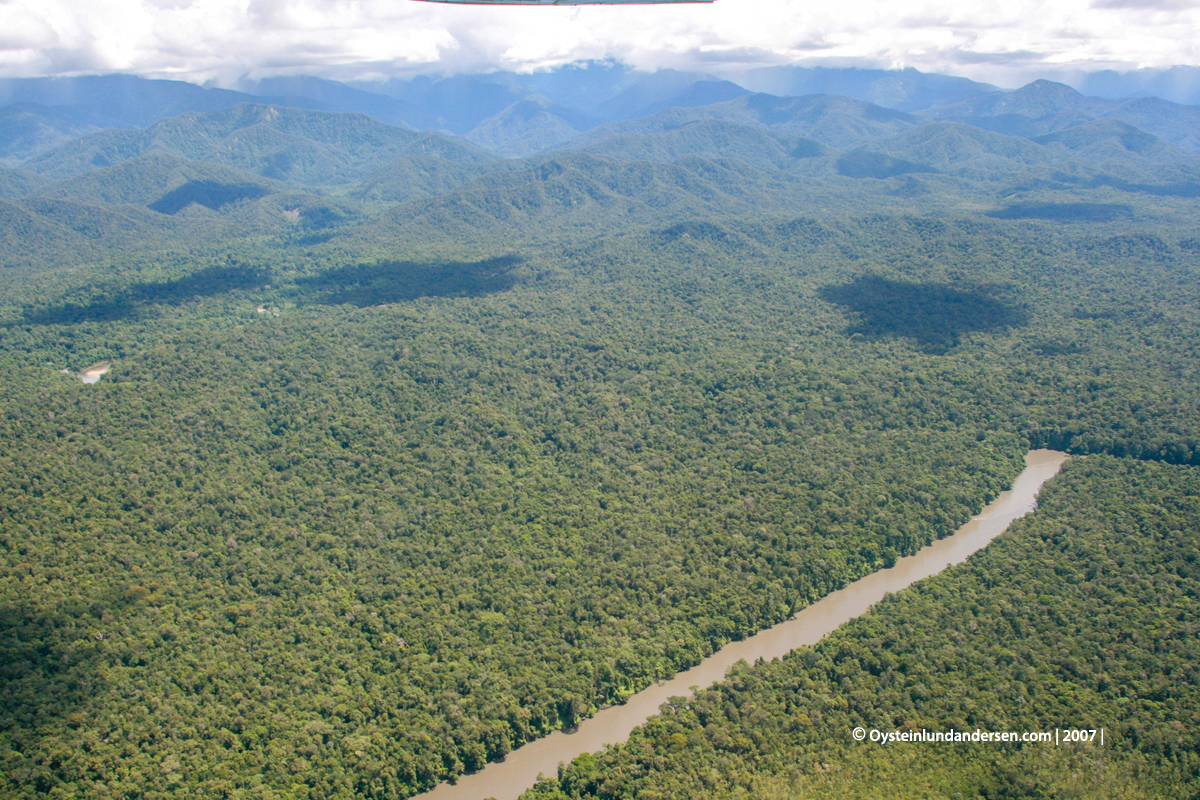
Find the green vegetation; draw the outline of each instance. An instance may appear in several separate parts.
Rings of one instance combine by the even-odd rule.
[[[25,161],[22,167],[52,178],[65,179],[151,153],[164,152],[181,158],[212,162],[281,181],[310,184],[345,184],[357,181],[399,156],[434,153],[447,160],[466,163],[485,162],[494,158],[471,145],[431,133],[421,134],[382,123],[361,114],[336,114],[252,104],[204,113],[191,112],[160,121],[142,130],[103,130],[63,144]]]
[[[1002,331],[1029,323],[1028,315],[1021,309],[1006,305],[980,290],[966,291],[941,285],[922,285],[884,279],[877,276],[865,276],[850,284],[825,287],[821,293],[823,299],[849,308],[862,316],[863,323],[850,329],[849,333],[873,336],[909,337],[930,352],[943,353],[960,343],[962,334],[971,331]]]
[[[913,162],[863,150],[855,150],[838,159],[837,164],[838,173],[846,177],[884,179],[912,173],[929,173],[938,172],[934,168]]]
[[[827,148],[815,140],[779,133],[766,129],[717,120],[700,119],[653,133],[642,133],[633,125],[630,133],[604,138],[589,144],[598,137],[594,135],[582,138],[581,146],[572,146],[595,155],[642,161],[669,162],[687,156],[698,156],[720,159],[736,159],[754,166],[790,171],[802,166],[795,162],[826,155]]]
[[[257,199],[269,193],[265,187],[243,184],[224,184],[213,181],[201,180],[188,182],[170,191],[148,206],[152,210],[166,214],[175,214],[194,203],[213,210],[218,210],[224,206],[243,200]]]
[[[528,798],[849,797],[1193,797],[1200,784],[1200,696],[1195,673],[1200,659],[1200,470],[1158,465],[1094,456],[1072,463],[1042,491],[1037,514],[1016,522],[1008,533],[971,559],[886,600],[814,647],[799,649],[780,661],[736,668],[727,681],[689,700],[674,700],[624,744],[577,760],[524,796]],[[1105,728],[1104,742],[1083,743],[857,743],[850,737],[854,726],[890,732],[897,730],[1019,732]]]
[[[115,789],[145,784],[119,776],[143,759],[227,764],[227,774],[179,770],[179,786],[210,794],[262,780],[279,791],[312,780],[311,795],[406,793],[504,752],[694,662],[725,642],[786,617],[794,608],[956,526],[1016,472],[1024,445],[1016,435],[986,436],[942,419],[934,426],[898,430],[866,412],[878,376],[759,353],[722,333],[727,322],[662,318],[653,297],[537,290],[533,285],[460,303],[294,311],[225,328],[180,327],[169,303],[137,318],[150,342],[75,343],[73,360],[115,356],[115,369],[98,385],[85,387],[43,367],[14,369],[7,416],[5,473],[21,477],[4,498],[13,562],[5,577],[17,603],[33,564],[39,588],[14,607],[14,629],[45,648],[8,661],[15,672],[64,689],[9,695],[10,775],[40,774],[50,787],[103,781]],[[126,729],[131,701],[172,735]]]
[[[1096,203],[1017,203],[989,213],[988,216],[1000,219],[1038,219],[1077,222],[1109,222],[1123,218],[1131,218],[1133,214],[1132,208],[1128,204]]]
[[[9,174],[16,197],[0,203],[0,617],[0,792],[14,796],[405,797],[615,702],[955,528],[1010,482],[1030,445],[1200,465],[1196,215],[1187,197],[1049,180],[1051,160],[997,135],[912,137],[870,150],[939,170],[867,180],[837,175],[840,141],[912,131],[916,118],[840,98],[767,99],[752,95],[709,109],[715,122],[668,130],[667,121],[704,111],[666,112],[596,151],[500,162],[462,143],[347,117],[249,107],[167,121],[153,130],[175,155],[156,154],[146,131],[101,133],[45,153],[31,164],[47,176],[85,174],[54,184]],[[988,218],[1000,204],[1111,204],[1116,196],[1134,212],[1059,226],[1054,220]],[[1075,163],[1071,176],[1161,179],[1133,150],[1111,173]],[[94,386],[66,374],[101,360],[114,365]],[[768,139],[774,149],[753,163],[714,152],[744,150]],[[343,181],[336,190],[287,187],[281,181]],[[991,149],[973,163],[964,145]],[[625,160],[634,149],[660,160]]]

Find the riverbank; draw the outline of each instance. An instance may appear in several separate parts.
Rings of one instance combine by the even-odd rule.
[[[417,796],[418,800],[478,800],[489,797],[499,800],[515,800],[536,782],[539,774],[553,775],[559,763],[626,739],[634,729],[659,711],[659,707],[671,697],[691,695],[694,687],[707,687],[725,678],[728,669],[739,661],[769,660],[781,657],[797,647],[814,644],[841,625],[858,616],[888,595],[963,561],[1005,531],[1012,522],[1035,509],[1037,494],[1043,484],[1059,472],[1068,455],[1057,451],[1035,450],[1026,454],[1026,466],[1009,491],[1003,493],[954,533],[911,556],[899,559],[893,567],[869,575],[809,605],[788,620],[741,641],[731,643],[695,667],[637,693],[623,705],[606,708],[568,732],[559,731],[512,751],[503,762],[492,763],[479,772],[461,777],[456,784],[443,783],[430,792]]]

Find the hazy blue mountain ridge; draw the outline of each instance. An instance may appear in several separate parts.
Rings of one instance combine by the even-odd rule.
[[[939,122],[930,123],[870,144],[872,149],[934,167],[940,172],[974,180],[996,180],[1007,181],[1039,179],[1086,181],[1101,177],[1114,180],[1147,183],[1196,179],[1200,174],[1200,158],[1115,120],[1089,122],[1036,140],[994,133],[964,124]]]
[[[714,119],[702,119],[648,133],[620,133],[580,146],[580,140],[570,143],[566,149],[629,160],[668,162],[687,155],[720,158],[735,158],[754,165],[792,171],[808,159],[825,154],[828,148],[815,140],[762,128]]]
[[[287,185],[221,165],[207,162],[187,160],[163,151],[153,151],[109,167],[90,171],[55,184],[37,193],[42,196],[74,200],[87,203],[114,205],[128,204],[150,206],[171,191],[191,182],[207,182],[231,186],[251,186],[261,188],[264,193],[288,189]]]
[[[420,134],[385,124],[362,114],[339,114],[257,105],[246,105],[205,114],[189,112],[137,131],[103,130],[53,149],[24,163],[26,169],[52,177],[65,178],[157,150],[191,159],[212,161],[260,175],[293,183],[318,184],[342,184],[355,182],[412,148],[417,152],[438,151],[442,156],[471,162],[488,158],[472,148],[437,141],[437,134]]]
[[[1040,79],[1012,92],[994,93],[949,105],[922,111],[928,118],[963,122],[998,132],[1031,137],[1043,136],[1094,120],[1106,118],[1119,120],[1185,150],[1200,151],[1200,107],[1182,105],[1157,98],[1124,98],[1116,100],[1086,96],[1066,85]]]
[[[98,130],[97,126],[73,119],[71,115],[58,109],[31,103],[22,102],[0,107],[0,162],[15,166],[24,160],[59,144]]]
[[[143,79],[135,76],[113,74],[95,76],[0,79],[0,104],[31,103],[50,107],[81,122],[102,127],[144,127],[164,118],[190,111],[214,111],[259,99],[245,93],[224,89],[203,87],[181,81]]]
[[[501,72],[478,75],[458,75],[446,77],[420,76],[413,79],[352,83],[355,88],[388,96],[409,104],[417,115],[408,120],[410,124],[464,134],[511,105],[530,96],[540,96],[559,106],[593,119],[592,124],[642,116],[665,107],[705,104],[742,90],[709,74],[665,69],[652,72],[637,71],[621,64],[606,62],[586,62],[528,74]]]
[[[672,73],[673,81],[641,81],[623,91],[617,96],[597,105],[594,114],[605,119],[629,119],[646,116],[652,113],[674,107],[690,108],[733,99],[751,92],[731,81],[709,79],[705,76],[663,70]]]
[[[1104,70],[1087,74],[1072,82],[1081,92],[1094,96],[1113,98],[1150,96],[1157,97],[1177,103],[1192,105],[1200,104],[1200,67],[1179,65],[1164,69],[1145,68],[1122,73],[1112,70]]]
[[[35,253],[69,249],[74,236],[149,223],[160,239],[163,224],[189,236],[201,227],[298,236],[296,242],[355,242],[385,249],[400,241],[479,239],[505,230],[509,238],[537,240],[565,231],[598,231],[615,224],[645,224],[730,215],[798,213],[813,207],[851,211],[903,208],[918,196],[927,208],[1081,221],[1130,218],[1129,194],[1161,198],[1138,213],[1176,214],[1173,199],[1200,196],[1200,159],[1115,117],[1088,118],[1112,109],[1110,101],[1082,98],[1062,85],[1044,84],[1001,96],[979,95],[970,102],[978,119],[1019,118],[1041,125],[1047,118],[1084,121],[1034,138],[1002,134],[951,118],[962,114],[949,105],[936,121],[839,95],[784,97],[753,93],[705,106],[670,109],[576,133],[590,118],[558,116],[562,108],[547,98],[523,98],[470,133],[493,151],[459,137],[390,126],[368,116],[249,104],[166,119],[141,130],[104,130],[65,143],[0,176],[0,189],[8,199],[28,198],[0,226],[19,244],[22,229],[43,231]],[[522,142],[524,160],[500,159],[494,154]],[[52,209],[37,204],[53,199],[69,204]],[[400,203],[392,210],[378,209],[377,203]],[[278,89],[309,85],[302,80]],[[71,208],[84,222],[75,226]]]
[[[161,120],[189,112],[206,112],[226,109],[249,102],[321,109],[323,105],[316,100],[299,96],[283,97],[254,95],[227,89],[200,86],[182,81],[144,79],[136,76],[115,74],[96,76],[0,79],[0,160],[34,155],[30,148],[38,142],[27,134],[22,142],[20,131],[35,132],[45,146],[95,130],[107,128],[143,128]],[[16,119],[10,117],[12,105],[23,107]]]
[[[364,113],[390,125],[423,129],[440,127],[420,109],[413,104],[387,95],[358,88],[342,82],[307,76],[280,76],[253,81],[243,80],[238,82],[237,88],[248,97],[249,102],[263,102],[262,98],[297,98],[313,103],[309,108],[342,113]],[[279,105],[289,104],[274,102]]]
[[[1035,138],[1037,144],[1058,147],[1074,153],[1105,154],[1112,152],[1123,154],[1132,153],[1147,159],[1167,163],[1177,162],[1182,158],[1194,158],[1178,148],[1153,135],[1114,118],[1105,118],[1087,122],[1080,125]]]
[[[830,95],[816,95],[801,97],[781,97],[755,93],[724,102],[696,108],[672,108],[641,119],[611,123],[592,130],[572,141],[571,146],[581,148],[620,135],[642,135],[672,130],[700,120],[717,120],[762,128],[812,139],[834,147],[853,147],[882,136],[906,130],[921,124],[920,118],[849,98]]]
[[[790,66],[754,68],[731,76],[732,80],[752,91],[782,96],[797,96],[815,94],[832,94],[850,97],[897,110],[915,113],[936,106],[960,101],[984,94],[1001,91],[999,87],[956,76],[924,73],[912,68],[900,70],[813,68]]]
[[[573,139],[583,130],[594,127],[599,121],[558,105],[543,97],[531,96],[516,102],[479,124],[465,135],[466,139],[499,155],[511,157],[520,157],[547,150]]]
[[[29,171],[0,167],[0,199],[17,199],[39,189],[52,184],[50,180]]]
[[[499,161],[473,146],[439,134],[416,134],[352,115],[333,122],[327,114],[249,107],[241,110],[261,129],[249,142],[287,143],[273,123],[286,117],[314,160],[327,142],[348,143],[336,151],[359,171],[349,201],[406,203],[399,219],[378,223],[416,232],[482,232],[506,220],[522,232],[544,225],[589,228],[613,223],[677,217],[772,212],[816,202],[826,205],[888,204],[915,193],[938,194],[941,202],[994,205],[1013,192],[1040,188],[1074,192],[1098,187],[1190,197],[1200,161],[1170,145],[1113,120],[1060,134],[1044,144],[952,122],[927,123],[857,101],[823,97],[770,106],[748,96],[722,105],[736,116],[825,132],[901,130],[895,134],[858,138],[858,147],[832,148],[814,139],[705,116],[714,109],[676,110],[599,129],[579,140],[615,133],[585,147],[514,161]],[[133,203],[173,215],[194,204],[222,214],[287,188],[263,174],[225,165],[250,162],[246,140],[239,160],[210,142],[194,151],[215,161],[188,160],[156,149],[109,168],[98,168],[37,191],[43,195],[101,204]],[[49,174],[72,171],[91,151],[85,145],[132,133],[110,131],[90,136],[34,160]],[[216,112],[214,122],[193,114],[189,126],[217,137],[228,129],[227,112]],[[362,214],[347,210],[334,215],[331,230]],[[351,134],[364,120],[368,131],[382,134],[356,141]],[[367,238],[387,238],[362,217]],[[182,129],[163,125],[173,137]],[[163,140],[146,137],[139,145]]]
[[[1040,80],[1012,92],[959,77],[904,71],[771,67],[734,74],[732,82],[710,74],[666,70],[646,74],[619,64],[601,62],[566,66],[533,74],[499,73],[353,83],[299,76],[240,81],[236,91],[116,75],[77,78],[11,79],[0,84],[0,136],[0,162],[10,166],[72,138],[105,127],[142,127],[185,112],[214,112],[244,103],[367,115],[394,126],[454,133],[505,156],[522,156],[557,148],[582,136],[580,148],[612,134],[596,127],[665,114],[692,119],[687,112],[807,136],[837,147],[857,147],[874,137],[896,133],[920,121],[895,114],[916,114],[925,119],[962,122],[996,132],[1034,138],[1103,118],[1115,118],[1187,150],[1200,150],[1200,109],[1150,97],[1103,98],[1086,96],[1063,84]],[[243,160],[229,165],[290,180],[313,183],[331,179],[310,176],[295,164],[254,165]],[[115,153],[101,156],[113,164]],[[196,159],[195,151],[179,154]]]

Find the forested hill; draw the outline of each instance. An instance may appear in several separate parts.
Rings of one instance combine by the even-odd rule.
[[[597,128],[562,150],[518,160],[497,158],[458,138],[391,127],[362,116],[248,105],[165,120],[141,131],[105,131],[66,143],[0,175],[0,195],[7,203],[0,225],[6,234],[0,256],[7,264],[54,263],[80,251],[98,259],[96,230],[127,230],[133,235],[106,239],[100,248],[183,248],[197,236],[227,240],[258,236],[284,237],[292,247],[320,244],[386,256],[393,247],[428,247],[455,240],[487,248],[485,240],[546,242],[568,231],[589,236],[628,224],[650,226],[722,216],[891,213],[942,213],[1089,222],[1123,220],[1185,226],[1193,199],[1200,194],[1200,158],[1114,118],[1086,121],[1033,138],[997,133],[959,122],[932,122],[845,98],[748,95],[736,100]]]
[[[1029,446],[1066,448],[1142,483],[1146,503],[1171,508],[1200,460],[1196,156],[1113,116],[1021,137],[833,97],[775,98],[749,94],[685,111],[657,111],[571,148],[509,160],[445,134],[420,133],[359,115],[254,104],[187,113],[138,130],[95,132],[0,174],[0,778],[9,796],[404,797],[482,765],[630,694],[955,528],[1009,484]],[[1189,725],[1186,705],[1121,710],[1121,725]],[[609,107],[637,110],[690,89],[665,76]],[[1166,686],[1140,651],[1113,648],[1111,674],[1145,673],[1150,686]],[[1141,787],[1137,764],[1163,764],[1139,743],[1116,768]],[[1107,515],[1103,480],[1088,478],[1071,491],[1099,493],[1088,514]],[[104,361],[111,369],[87,386],[78,373]],[[1129,586],[1093,584],[1106,603]],[[1188,770],[1188,739],[1168,752]],[[1130,541],[1127,563],[1145,555]]]
[[[23,163],[25,169],[54,178],[70,178],[94,168],[108,166],[158,150],[194,160],[208,160],[274,178],[305,184],[352,183],[399,156],[435,153],[445,160],[470,163],[485,162],[493,158],[468,144],[433,134],[420,134],[383,124],[363,115],[323,113],[248,104],[221,111],[202,114],[191,113],[163,120],[141,131],[101,131],[60,146]]]
[[[528,147],[531,141],[556,143],[600,124],[645,116],[668,108],[701,106],[733,99],[752,90],[712,75],[664,69],[649,74],[614,63],[593,62],[527,74],[497,73],[348,84],[305,76],[242,80],[229,89],[201,87],[177,81],[141,79],[130,75],[88,76],[65,78],[0,79],[0,160],[11,165],[65,141],[104,128],[139,128],[188,112],[213,112],[248,103],[280,105],[307,110],[366,114],[383,123],[419,130],[435,129],[487,140],[499,146]],[[784,70],[742,78],[748,87],[781,95],[836,93],[887,105],[895,101],[907,110],[958,101],[997,88],[963,79],[922,73],[849,70]]]
[[[1013,91],[950,76],[886,70],[769,68],[721,77],[666,69],[647,74],[613,63],[585,63],[529,74],[498,73],[349,84],[303,76],[241,81],[230,90],[122,75],[0,80],[0,164],[11,167],[71,140],[106,129],[140,129],[179,115],[227,113],[241,104],[272,105],[297,111],[360,115],[406,130],[439,130],[482,146],[500,156],[522,157],[577,142],[589,143],[611,126],[650,117],[715,118],[767,126],[814,126],[840,138],[839,147],[927,120],[954,120],[993,131],[1032,138],[1100,119],[1120,120],[1193,152],[1197,147],[1195,94],[1183,90],[1187,81],[1158,83],[1159,97],[1147,97],[1145,89],[1113,94],[1107,79],[1081,81],[1102,91],[1103,97],[1091,96],[1061,84],[1041,80]],[[870,109],[871,122],[852,122],[844,116],[858,107]]]

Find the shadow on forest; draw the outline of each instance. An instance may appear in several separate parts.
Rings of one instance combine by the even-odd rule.
[[[208,180],[190,181],[167,193],[147,207],[154,211],[169,215],[174,215],[193,203],[201,205],[213,210],[218,210],[224,206],[248,199],[258,199],[271,193],[267,188],[250,184],[225,184]]]
[[[1086,179],[1057,173],[1053,178],[1063,184],[1063,188],[1081,187],[1094,189],[1108,187],[1131,193],[1141,193],[1158,196],[1194,198],[1200,197],[1200,182],[1186,181],[1156,184],[1132,182],[1108,175],[1101,175]]]
[[[861,179],[865,178],[884,179],[912,173],[937,173],[936,169],[928,166],[889,156],[885,154],[859,150],[855,150],[838,159],[836,166],[839,174],[846,177]]]
[[[44,732],[57,724],[78,725],[84,718],[77,713],[84,700],[104,689],[102,673],[94,662],[97,655],[105,650],[104,641],[84,638],[76,629],[75,620],[64,614],[39,612],[27,605],[7,604],[0,606],[0,726],[9,731],[25,731],[25,735],[17,735],[24,750],[37,752],[32,745]]]
[[[1021,202],[984,214],[992,218],[1009,220],[1024,219],[1033,219],[1076,222],[1109,222],[1121,219],[1129,219],[1133,217],[1132,207],[1124,204],[1088,203],[1081,202],[1069,203],[1043,203]]]
[[[505,291],[517,283],[515,271],[525,260],[513,254],[472,262],[452,261],[417,262],[413,261],[394,261],[349,266],[297,281],[297,285],[309,301],[327,305],[348,304],[364,307],[411,300],[423,297],[475,297]]]
[[[139,284],[114,290],[87,304],[67,302],[60,305],[26,310],[23,322],[27,324],[69,324],[92,321],[112,321],[137,317],[150,305],[178,305],[197,298],[216,295],[227,291],[260,287],[271,279],[265,271],[251,267],[213,267],[181,278],[168,281]]]
[[[864,276],[849,284],[823,287],[817,294],[826,301],[846,307],[860,315],[861,321],[847,330],[847,335],[860,334],[870,337],[904,337],[914,340],[919,348],[931,354],[942,354],[958,344],[962,334],[970,332],[993,332],[1027,324],[1029,314],[1022,309],[1006,305],[982,291],[965,291],[940,284],[914,284],[889,280],[876,276]]]

